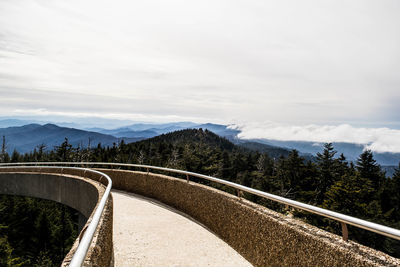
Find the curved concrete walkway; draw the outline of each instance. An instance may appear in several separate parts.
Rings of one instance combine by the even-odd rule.
[[[114,237],[114,247],[115,267],[148,266],[253,266],[248,262],[228,245],[197,222],[176,210],[157,201],[134,194],[122,191],[112,190],[114,205]]]

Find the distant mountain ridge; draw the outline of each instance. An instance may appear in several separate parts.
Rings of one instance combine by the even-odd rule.
[[[88,130],[111,135],[118,137],[143,138],[151,138],[163,134],[180,130],[189,129],[206,129],[224,137],[231,138],[236,137],[240,131],[228,128],[227,126],[223,125],[209,123],[203,124],[198,124],[190,122],[177,122],[173,123],[156,124],[155,123],[149,124],[144,123],[134,124],[114,129],[90,128],[86,129]]]
[[[30,124],[35,124],[42,125],[49,124],[53,124],[57,125],[61,127],[68,127],[73,128],[80,129],[79,124],[67,122],[60,122],[54,123],[46,121],[37,120],[19,119],[1,119],[0,117],[0,128],[19,127],[24,126]]]
[[[7,152],[11,154],[15,150],[21,153],[31,152],[40,145],[44,144],[48,150],[52,150],[54,147],[59,145],[67,138],[74,147],[78,146],[87,147],[90,139],[91,147],[96,146],[100,143],[104,146],[110,146],[123,140],[127,143],[139,141],[146,139],[158,140],[158,138],[163,138],[167,134],[188,129],[193,131],[187,131],[185,134],[187,140],[193,140],[193,135],[186,136],[189,133],[200,133],[194,130],[201,129],[209,131],[213,133],[205,135],[205,138],[211,138],[209,141],[222,142],[220,140],[226,140],[223,143],[229,147],[228,143],[232,142],[240,147],[251,150],[268,153],[272,157],[287,156],[290,151],[283,148],[274,147],[262,144],[258,144],[246,141],[242,142],[236,138],[239,131],[230,129],[224,125],[213,124],[209,123],[205,124],[197,124],[186,122],[182,123],[154,124],[135,124],[111,130],[99,128],[90,128],[89,131],[72,128],[58,126],[54,124],[47,124],[43,125],[37,124],[29,124],[22,126],[4,128],[0,128],[0,136],[5,136],[7,148]],[[225,137],[225,139],[212,138],[214,134],[220,137]],[[184,140],[182,135],[180,140]],[[197,140],[195,135],[194,140]]]
[[[76,146],[80,145],[87,148],[90,139],[91,146],[97,146],[98,142],[104,145],[111,145],[120,141],[123,140],[127,143],[142,140],[137,138],[120,138],[95,132],[86,131],[73,128],[62,127],[52,124],[47,124],[43,125],[37,124],[30,124],[22,126],[4,128],[0,128],[0,137],[5,136],[7,153],[11,153],[15,150],[21,153],[31,152],[39,145],[44,144],[48,150],[52,150],[54,147],[59,145],[67,138],[72,145]]]

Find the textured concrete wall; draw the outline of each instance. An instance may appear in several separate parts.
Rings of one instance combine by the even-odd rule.
[[[90,223],[93,213],[105,191],[104,183],[107,181],[98,175],[78,170],[64,169],[48,169],[42,168],[38,174],[39,169],[16,169],[8,168],[6,169],[0,169],[0,194],[7,194],[28,196],[51,200],[67,205],[75,209],[88,219],[84,228]],[[108,200],[87,255],[84,266],[111,266],[113,257],[113,248],[112,237],[113,211],[112,196]],[[65,258],[62,266],[68,266],[69,263],[79,244],[79,236],[73,246]]]
[[[340,237],[329,233],[295,219],[290,218],[245,200],[239,199],[235,196],[205,186],[166,176],[146,173],[117,170],[110,170],[100,169],[113,179],[113,188],[132,192],[156,199],[177,209],[189,215],[206,226],[229,244],[255,266],[400,266],[400,261],[385,254],[350,241],[345,243]]]
[[[99,196],[98,187],[93,183],[68,175],[41,174],[33,173],[0,173],[0,194],[18,195],[45,199],[55,201],[64,204],[78,211],[88,219],[97,203]]]

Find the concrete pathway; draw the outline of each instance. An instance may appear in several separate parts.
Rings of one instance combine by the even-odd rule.
[[[134,194],[121,191],[113,190],[114,210],[114,247],[115,267],[150,266],[253,266],[228,245],[201,225],[185,215],[157,201]]]

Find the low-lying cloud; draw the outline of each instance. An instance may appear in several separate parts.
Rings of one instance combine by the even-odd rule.
[[[400,153],[400,130],[385,128],[360,128],[345,124],[335,126],[329,125],[316,125],[294,126],[280,124],[268,122],[262,124],[258,123],[238,124],[231,127],[241,130],[239,137],[243,139],[271,139],[283,141],[299,141],[322,142],[345,142],[365,145],[365,148],[377,152],[383,152]]]

